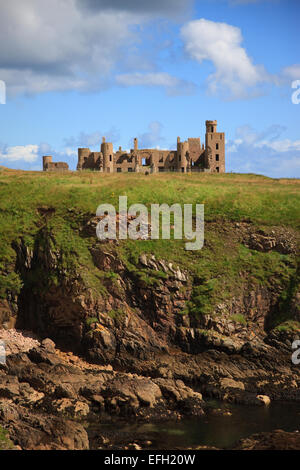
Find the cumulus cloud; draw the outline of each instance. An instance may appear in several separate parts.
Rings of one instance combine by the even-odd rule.
[[[103,90],[115,84],[122,86],[137,86],[162,87],[169,95],[192,94],[197,86],[190,81],[157,70],[156,62],[159,55],[158,51],[159,47],[172,52],[172,40],[158,42],[161,37],[157,32],[157,38],[143,47],[151,35],[147,35],[145,26],[159,18],[187,20],[188,13],[193,4],[193,0],[154,0],[150,2],[142,2],[138,0],[84,0],[27,0],[23,2],[16,0],[1,3],[0,32],[0,79],[6,82],[8,95],[23,94],[34,94],[46,92],[71,90],[80,91],[94,91]],[[208,77],[209,91],[227,93],[228,97],[238,98],[248,96],[250,88],[254,94],[258,92],[258,86],[269,78],[262,66],[255,65],[242,46],[242,37],[240,29],[224,23],[217,23],[203,19],[186,23],[182,28],[181,33],[186,50],[190,57],[200,62],[208,60],[215,65],[215,73]],[[293,65],[283,70],[281,76],[272,78],[273,83],[279,84],[296,74],[299,66]],[[156,30],[161,23],[156,21]]]
[[[255,65],[242,46],[243,39],[240,28],[224,23],[219,23],[204,19],[198,19],[200,20],[190,21],[181,28],[181,34],[187,54],[193,59],[201,63],[205,60],[211,61],[215,68],[215,72],[208,77],[208,85],[210,93],[215,93],[219,92],[229,98],[245,98],[251,95],[258,93],[257,86],[269,79],[263,66]]]
[[[38,157],[39,147],[38,145],[26,145],[24,146],[9,146],[4,148],[0,153],[0,160],[3,164],[17,161],[21,161],[29,163],[36,161]]]
[[[267,147],[277,152],[286,152],[295,151],[299,152],[300,150],[300,140],[293,141],[289,139],[283,139],[285,140],[280,140],[271,142],[266,140],[256,143],[256,147],[260,148]]]
[[[9,94],[28,93],[38,93],[52,91],[76,90],[83,91],[104,89],[112,84],[111,76],[120,63],[126,68],[126,59],[130,64],[132,47],[138,56],[137,45],[141,43],[140,27],[156,16],[169,18],[183,10],[183,3],[179,0],[155,0],[151,2],[130,1],[87,0],[83,2],[78,0],[27,0],[23,2],[16,0],[1,3],[0,32],[0,78],[6,82]]]
[[[89,9],[94,12],[100,10],[120,10],[147,14],[151,14],[155,16],[159,15],[176,16],[180,14],[183,14],[192,7],[193,0],[185,0],[184,2],[181,0],[152,0],[151,2],[147,1],[135,0],[85,0],[83,3],[82,0],[77,0],[78,6],[85,9]]]
[[[0,145],[0,165],[12,168],[16,168],[16,165],[23,169],[27,170],[42,171],[42,155],[52,155],[54,161],[64,161],[68,162],[71,168],[75,169],[77,158],[77,148],[72,146],[68,147],[66,144],[61,150],[54,149],[50,144],[43,142],[38,145],[36,144],[20,145],[16,146]]]
[[[0,32],[0,79],[6,82],[8,96],[22,93],[33,94],[54,91],[74,90],[79,91],[94,91],[103,90],[113,85],[161,87],[170,95],[192,94],[197,86],[187,79],[180,78],[158,70],[156,62],[159,58],[159,51],[166,50],[177,60],[176,50],[170,37],[164,42],[164,35],[158,27],[163,23],[152,19],[178,19],[185,22],[194,2],[193,0],[154,0],[148,2],[137,0],[51,0],[27,0],[23,2],[16,0],[1,3]],[[187,54],[193,59],[201,63],[205,60],[212,62],[216,71],[208,77],[208,86],[211,93],[219,92],[227,98],[242,98],[258,95],[263,82],[271,82],[277,85],[284,84],[294,76],[298,79],[299,64],[287,67],[277,76],[269,76],[262,66],[254,64],[242,44],[242,35],[239,28],[227,24],[201,19],[186,23],[181,30],[181,34]],[[235,2],[246,3],[246,0],[230,0]],[[152,25],[151,34],[147,28],[148,24]],[[153,34],[153,23],[157,29]]]
[[[292,80],[295,80],[300,79],[300,64],[293,64],[293,65],[283,68],[281,72],[281,75],[288,78]]]
[[[191,82],[184,80],[180,79],[169,74],[164,72],[160,72],[144,73],[137,72],[135,73],[121,74],[116,76],[116,84],[127,87],[134,86],[148,86],[152,87],[159,86],[165,88],[168,94],[172,95],[183,94],[192,94],[195,90],[196,86]]]
[[[300,177],[300,140],[284,139],[280,138],[285,129],[282,125],[274,125],[270,127],[262,132],[258,132],[250,126],[245,125],[236,130],[236,139],[229,141],[226,149],[227,153],[227,170],[230,171],[263,174],[272,177],[280,178],[281,177]]]
[[[46,142],[41,142],[39,145],[35,144],[12,146],[0,143],[0,165],[14,168],[17,163],[22,168],[28,170],[42,170],[42,155],[51,155],[54,161],[66,161],[69,165],[71,169],[75,169],[77,160],[78,151],[78,147],[93,147],[99,150],[103,135],[107,140],[115,143],[119,140],[120,136],[119,130],[115,128],[111,128],[110,130],[104,131],[96,131],[89,133],[81,132],[76,136],[67,137],[63,140],[62,144],[58,149]]]
[[[293,64],[285,67],[280,70],[280,71],[277,75],[273,75],[272,78],[273,83],[278,86],[291,86],[293,82],[299,80],[300,82],[300,64]]]
[[[111,71],[122,54],[123,48],[135,42],[136,36],[131,27],[140,21],[139,16],[131,12],[102,10],[97,11],[93,14],[88,15],[81,12],[74,0],[29,0],[22,2],[15,0],[1,4],[0,53],[0,77],[6,82],[9,93],[17,93],[21,92],[36,93],[45,91],[74,90],[83,90],[104,87]]]

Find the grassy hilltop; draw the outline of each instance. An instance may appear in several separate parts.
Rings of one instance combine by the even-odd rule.
[[[96,237],[83,237],[82,228],[87,220],[94,216],[98,205],[105,202],[118,206],[118,196],[127,195],[129,206],[134,203],[143,203],[150,207],[150,203],[205,203],[205,247],[198,252],[187,252],[184,248],[184,240],[126,241],[115,247],[121,259],[147,283],[156,282],[147,272],[137,268],[140,253],[152,253],[156,256],[172,262],[188,270],[199,280],[192,302],[187,308],[191,311],[209,312],[213,305],[232,295],[241,283],[249,282],[269,286],[276,289],[276,285],[280,285],[283,306],[298,284],[297,255],[285,254],[273,250],[265,252],[250,249],[236,236],[232,236],[232,228],[246,223],[267,234],[274,233],[274,229],[287,230],[299,239],[300,225],[300,179],[271,179],[263,176],[232,174],[158,174],[146,176],[134,173],[105,175],[91,172],[60,174],[37,172],[28,172],[0,169],[0,297],[5,298],[8,293],[17,294],[22,286],[22,281],[15,269],[16,256],[15,245],[21,241],[31,250],[41,230],[47,229],[55,246],[61,253],[61,267],[70,272],[77,268],[87,284],[99,291],[102,287],[103,274],[94,266],[89,248],[96,242]],[[280,321],[288,319],[284,312]],[[162,279],[165,273],[157,273]]]

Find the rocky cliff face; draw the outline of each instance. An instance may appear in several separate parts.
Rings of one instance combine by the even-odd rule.
[[[24,283],[18,296],[8,290],[0,305],[0,322],[7,329],[14,327],[34,331],[40,343],[11,352],[6,365],[0,369],[0,421],[9,429],[12,440],[23,448],[89,448],[89,437],[79,421],[92,421],[99,415],[135,417],[139,419],[160,419],[169,416],[199,415],[206,411],[202,395],[226,400],[259,405],[264,402],[258,395],[267,396],[271,399],[300,399],[300,368],[291,362],[292,342],[300,333],[296,331],[299,318],[299,271],[297,267],[298,234],[282,229],[258,230],[249,223],[219,225],[210,223],[204,257],[209,253],[208,264],[213,265],[219,244],[225,255],[239,251],[239,258],[222,264],[224,272],[214,272],[208,279],[206,272],[192,271],[186,262],[176,263],[150,252],[141,252],[132,260],[125,256],[122,245],[117,243],[101,243],[94,238],[95,219],[87,219],[82,226],[80,237],[89,241],[89,260],[83,256],[74,263],[68,261],[74,257],[70,250],[67,256],[49,227],[43,227],[30,247],[24,240],[15,243],[16,261],[15,271]],[[41,431],[37,433],[27,432],[36,427],[37,420]],[[54,339],[57,348],[48,340],[41,344],[44,338]],[[258,270],[258,259],[264,269],[263,274]],[[283,322],[282,328],[273,328]],[[70,420],[68,425],[63,416]]]

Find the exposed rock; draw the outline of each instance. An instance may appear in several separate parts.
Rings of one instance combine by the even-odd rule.
[[[3,376],[1,377],[0,388],[0,397],[7,398],[15,398],[19,396],[20,390],[19,382],[17,377],[11,376]]]
[[[236,381],[232,379],[228,378],[224,378],[220,380],[220,383],[221,389],[225,389],[229,388],[232,389],[245,390],[245,386],[243,382]]]
[[[198,416],[204,414],[203,408],[204,404],[201,393],[193,391],[192,389],[186,386],[182,380],[162,379],[155,379],[154,381],[160,388],[164,397],[170,402],[170,401],[174,403],[180,410],[184,410],[184,414]]]
[[[275,227],[266,231],[264,230],[260,230],[256,231],[254,226],[253,228],[250,224],[240,224],[238,228],[243,238],[244,244],[250,248],[255,250],[265,252],[273,250],[285,254],[296,253],[297,249],[297,240],[296,235],[293,231],[286,228],[280,227]]]
[[[41,342],[41,346],[47,350],[50,351],[54,351],[55,349],[55,344],[51,339],[47,338],[45,339]]]
[[[205,404],[202,397],[211,397],[226,401],[255,405],[272,400],[300,400],[300,371],[291,361],[292,343],[297,335],[295,331],[270,330],[273,318],[282,304],[280,279],[265,285],[245,278],[227,299],[218,300],[202,312],[201,304],[190,313],[190,306],[195,286],[202,288],[204,280],[184,268],[149,254],[141,254],[136,266],[128,266],[120,256],[114,244],[95,242],[89,247],[93,262],[101,283],[90,286],[85,280],[81,268],[71,270],[60,263],[62,253],[46,228],[42,228],[33,250],[28,249],[23,242],[16,248],[18,269],[25,284],[17,300],[10,298],[0,303],[0,323],[7,327],[19,312],[18,324],[34,329],[39,336],[34,337],[15,330],[0,330],[0,335],[9,345],[6,364],[0,365],[0,424],[7,428],[15,444],[27,449],[36,448],[88,448],[87,434],[77,421],[98,422],[104,415],[108,420],[118,417],[146,420],[171,418],[178,419],[190,415],[199,416],[205,412]],[[295,236],[290,230],[286,235],[279,231],[260,232],[250,223],[238,222],[231,234],[236,244],[243,244],[256,251],[276,251],[293,254],[296,248]],[[289,309],[297,320],[299,299],[296,282],[292,279],[292,297]],[[29,280],[40,272],[41,267],[50,275],[45,284],[38,282],[34,293]],[[86,220],[87,216],[82,214],[85,225],[81,236],[94,235],[96,220]],[[130,438],[125,445],[144,446]],[[99,437],[97,447],[109,445]],[[243,280],[244,272],[238,275]]]
[[[247,438],[240,440],[234,448],[236,450],[300,450],[300,432],[285,432],[281,430],[275,431],[255,434]]]
[[[269,397],[265,395],[257,395],[256,399],[258,402],[258,403],[266,406],[270,405],[271,401]]]
[[[52,402],[52,405],[55,411],[59,414],[70,416],[74,418],[83,417],[87,416],[89,413],[89,405],[85,402],[77,400],[71,400],[67,398],[61,398],[63,399],[56,400]]]
[[[104,395],[107,399],[110,407],[111,405],[117,413],[122,413],[122,409],[126,408],[126,412],[139,407],[140,405],[152,408],[162,396],[160,389],[152,380],[141,377],[122,375],[119,374],[106,384]]]
[[[11,354],[15,354],[21,352],[25,352],[40,345],[40,343],[38,339],[34,333],[26,331],[20,331],[13,328],[7,328],[3,329],[0,329],[0,340],[5,342],[5,346],[6,356],[9,356]]]
[[[81,424],[68,420],[47,415],[40,415],[36,413],[30,413],[25,409],[20,406],[14,405],[17,416],[10,414],[10,419],[6,427],[9,433],[10,438],[24,450],[87,450],[89,447],[89,442],[87,434],[85,430]]]

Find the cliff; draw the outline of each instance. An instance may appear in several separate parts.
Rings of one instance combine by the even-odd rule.
[[[98,447],[82,427],[79,420],[93,421],[98,416],[130,416],[143,420],[200,415],[205,412],[205,397],[256,405],[261,404],[266,396],[273,400],[299,400],[300,371],[291,361],[292,343],[300,334],[299,243],[300,223],[299,184],[297,180],[277,180],[251,175],[108,175],[104,177],[93,173],[62,175],[0,171],[0,214],[1,222],[0,257],[0,320],[2,336],[12,328],[31,331],[37,339],[28,347],[11,348],[6,365],[0,368],[0,423],[8,429],[12,440],[23,448],[79,448]],[[185,251],[184,240],[131,240],[101,243],[95,236],[97,206],[104,201],[118,206],[118,195],[127,195],[129,203],[205,203],[205,241],[202,251]],[[45,411],[53,430],[47,438],[40,433],[24,433],[24,429],[32,430],[34,420],[39,420],[41,428],[45,428]],[[67,432],[62,415],[71,419]]]

